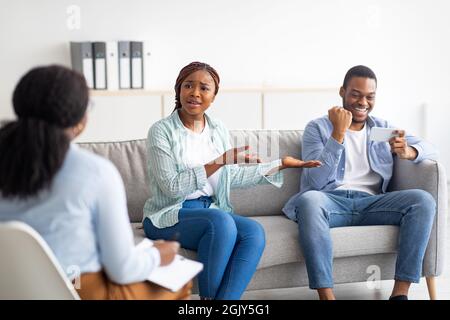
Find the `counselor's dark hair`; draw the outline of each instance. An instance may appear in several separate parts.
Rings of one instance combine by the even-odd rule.
[[[176,92],[175,101],[175,107],[174,111],[181,108],[180,95],[181,90],[181,86],[184,80],[191,74],[197,71],[202,70],[206,71],[210,74],[214,81],[215,85],[215,89],[214,94],[217,95],[219,88],[220,78],[216,70],[208,64],[200,62],[193,62],[182,68],[177,78],[175,86],[175,94]]]
[[[21,78],[13,93],[13,107],[18,119],[5,123],[0,129],[0,194],[6,198],[16,197],[25,198],[35,195],[42,189],[49,188],[56,173],[61,167],[70,144],[70,138],[63,129],[75,126],[83,119],[88,105],[89,93],[84,77],[80,74],[63,66],[52,65],[32,69]]]
[[[355,66],[348,70],[344,78],[343,84],[343,88],[346,89],[349,81],[354,77],[358,77],[374,79],[376,84],[377,83],[377,79],[375,73],[368,67],[361,65],[357,65],[359,66]]]

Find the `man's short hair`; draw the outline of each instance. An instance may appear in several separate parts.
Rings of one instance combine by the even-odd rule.
[[[348,70],[345,76],[343,84],[343,88],[346,89],[349,81],[354,77],[358,77],[374,79],[376,84],[377,84],[377,79],[375,74],[371,69],[367,67],[362,65],[357,65],[359,66],[355,66]]]

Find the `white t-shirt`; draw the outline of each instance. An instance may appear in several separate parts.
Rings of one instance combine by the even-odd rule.
[[[188,131],[186,145],[185,163],[189,169],[191,168],[207,164],[221,155],[216,149],[211,139],[210,129],[207,121],[205,119],[205,127],[201,133],[196,133],[188,128],[184,128]],[[221,168],[209,176],[205,185],[202,190],[198,190],[186,197],[187,200],[194,199],[204,196],[210,196],[214,195],[222,169]]]
[[[345,137],[345,171],[343,183],[338,189],[353,190],[366,192],[374,195],[379,193],[379,192],[382,181],[382,177],[371,169],[368,158],[367,145],[367,125],[362,130],[358,131],[347,130]]]

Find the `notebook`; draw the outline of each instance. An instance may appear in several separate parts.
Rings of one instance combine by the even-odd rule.
[[[159,285],[172,291],[175,292],[179,290],[199,273],[203,268],[203,263],[189,259],[177,254],[171,264],[164,266],[160,266],[153,270],[147,279],[147,280]],[[145,239],[136,246],[139,248],[149,248],[153,246],[153,242],[149,239]]]

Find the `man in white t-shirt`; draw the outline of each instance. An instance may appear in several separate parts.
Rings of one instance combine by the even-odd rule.
[[[371,141],[368,137],[373,127],[394,128],[386,121],[369,115],[375,104],[377,81],[374,71],[364,66],[355,66],[347,72],[339,94],[343,100],[343,107],[334,107],[330,109],[327,116],[311,121],[305,129],[302,146],[302,156],[303,160],[318,159],[323,163],[319,168],[304,169],[301,178],[301,191],[289,199],[282,211],[291,219],[298,222],[300,243],[306,262],[310,288],[318,291],[320,299],[335,299],[333,292],[332,263],[333,258],[330,228],[348,226],[377,225],[395,225],[400,226],[398,254],[395,275],[395,283],[391,296],[392,300],[406,300],[410,284],[419,282],[422,271],[422,263],[433,223],[436,207],[435,201],[429,193],[418,189],[390,192],[386,191],[393,172],[394,157],[410,160],[417,163],[425,159],[437,159],[437,152],[432,145],[401,130],[397,130],[397,135],[388,142]]]

